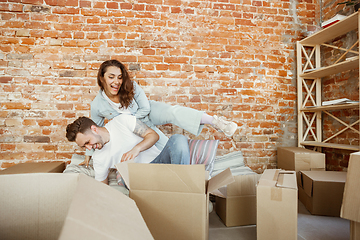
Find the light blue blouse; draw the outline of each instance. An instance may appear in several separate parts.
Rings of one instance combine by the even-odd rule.
[[[120,113],[116,111],[102,95],[102,91],[101,89],[97,95],[91,103],[91,119],[99,126],[103,127],[105,118],[109,119],[109,120],[119,115]],[[130,110],[131,114],[136,116],[136,118],[143,120],[148,120],[148,115],[150,112],[150,104],[142,88],[134,81],[133,81],[135,89],[135,95],[133,100],[128,109]]]
[[[160,149],[166,144],[167,138],[149,119],[150,108],[150,104],[142,88],[134,81],[133,81],[135,89],[135,93],[134,98],[128,109],[129,109],[132,115],[136,116],[137,119],[139,119],[157,132],[160,136],[162,140],[160,145],[160,143],[155,145]],[[98,126],[103,127],[105,118],[109,120],[121,114],[113,108],[108,101],[104,98],[102,94],[102,90],[101,89],[90,105],[91,107],[91,118]],[[94,150],[86,150],[86,155],[91,156]]]

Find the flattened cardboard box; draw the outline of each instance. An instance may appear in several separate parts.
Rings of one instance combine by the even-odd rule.
[[[10,174],[31,173],[61,173],[64,171],[65,167],[65,162],[55,161],[53,162],[34,162],[20,163],[10,167],[4,170],[0,171],[0,175],[3,174]]]
[[[0,175],[0,239],[28,239],[45,240],[60,239],[65,240],[78,239],[96,240],[131,239],[135,240],[144,239],[153,239],[134,201],[123,194],[87,176],[80,174],[42,173],[33,173],[29,174],[8,174]]]
[[[330,171],[300,171],[299,173],[301,179],[299,189],[302,188],[305,193],[300,199],[311,214],[317,215],[332,216],[339,217],[343,196],[344,189],[346,178],[346,172]]]
[[[318,152],[309,150],[304,148],[296,147],[278,147],[277,152],[277,165],[279,169],[299,171],[321,170],[325,170],[325,154]]]
[[[285,171],[278,169],[266,169],[262,175],[256,188],[257,210],[257,240],[264,240],[274,239],[279,240],[292,240],[297,239],[297,227],[298,205],[298,194],[295,171]]]
[[[209,192],[234,181],[229,168],[208,181],[204,165],[184,165],[160,164],[121,163],[116,166],[130,190],[130,196],[136,203],[151,233],[156,240],[173,240],[180,239],[195,240],[208,239],[208,232],[209,214],[208,210]]]
[[[360,152],[350,154],[350,158],[347,172],[347,176],[344,190],[343,199],[341,210],[341,217],[356,222],[360,222]]]
[[[234,176],[235,182],[227,185],[227,186],[220,188],[218,192],[214,193],[216,201],[215,208],[218,215],[222,220],[227,227],[237,226],[250,225],[256,224],[256,185],[262,174],[248,174],[246,175],[242,175]]]

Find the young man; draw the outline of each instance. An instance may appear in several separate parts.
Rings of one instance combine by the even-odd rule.
[[[190,158],[188,142],[186,137],[178,134],[174,135],[170,138],[162,151],[161,151],[153,145],[158,141],[159,137],[157,133],[142,122],[132,115],[122,114],[114,118],[103,127],[97,126],[90,118],[84,117],[80,117],[72,123],[67,126],[66,131],[66,136],[69,141],[75,141],[79,147],[83,147],[90,150],[94,149],[95,151],[92,156],[95,173],[95,179],[108,184],[108,178],[109,168],[114,168],[116,163],[134,159],[135,162],[144,163],[190,164]]]

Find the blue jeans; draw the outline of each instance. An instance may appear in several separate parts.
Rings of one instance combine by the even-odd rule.
[[[177,164],[188,165],[190,164],[190,152],[188,143],[188,139],[184,136],[179,134],[174,134],[176,135],[171,136],[165,146],[161,152],[151,163],[173,164]]]

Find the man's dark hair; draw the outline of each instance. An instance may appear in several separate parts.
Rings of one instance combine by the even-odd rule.
[[[74,142],[76,138],[76,136],[79,132],[83,134],[88,130],[90,130],[92,125],[98,126],[94,123],[94,121],[89,118],[85,117],[80,117],[72,123],[67,126],[66,131],[66,136],[69,141]]]

